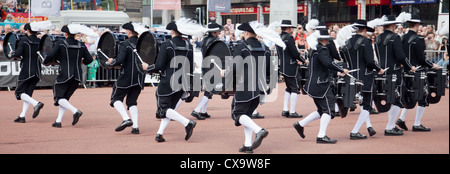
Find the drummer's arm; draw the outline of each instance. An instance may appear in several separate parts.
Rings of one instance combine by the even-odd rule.
[[[17,45],[17,46],[16,50],[13,51],[12,49],[10,53],[11,54],[11,58],[15,58],[23,56],[24,49],[23,44],[24,46],[24,41],[22,38]]]
[[[158,54],[157,58],[155,62],[155,64],[151,65],[146,64],[148,63],[143,63],[143,69],[147,71],[147,73],[156,73],[160,70],[165,69],[166,63],[166,57],[169,57],[167,49],[168,49],[169,45],[170,44],[166,42],[161,46],[160,51]]]
[[[86,65],[88,65],[93,62],[93,59],[91,55],[87,49],[86,47],[82,47],[83,56],[82,54],[83,59],[83,63]]]
[[[118,44],[118,54],[116,58],[114,59],[108,58],[109,66],[116,66],[121,65],[124,61],[125,63],[125,61],[127,57],[127,53],[128,54],[126,46],[121,43],[122,44]],[[130,53],[133,54],[135,53]]]
[[[54,59],[54,58],[58,59],[59,57],[59,51],[61,46],[59,42],[58,44],[59,41],[55,43],[56,46],[52,48],[52,49],[49,54],[45,57],[43,64],[45,65],[49,65]]]

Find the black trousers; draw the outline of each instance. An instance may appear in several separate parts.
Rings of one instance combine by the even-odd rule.
[[[334,111],[334,107],[336,102],[336,99],[331,89],[329,89],[326,94],[325,97],[321,98],[313,98],[313,100],[317,108],[317,111],[321,117],[323,114],[327,114],[331,116],[333,120],[334,117],[332,113],[331,115],[331,111]]]
[[[55,84],[53,89],[54,95],[54,99],[55,103],[54,104],[55,106],[59,106],[58,102],[60,99],[64,99],[69,100],[76,90],[77,90],[79,83],[80,82],[74,79],[76,78],[72,78],[70,79],[64,83],[59,84]]]
[[[179,91],[167,96],[159,96],[156,94],[155,93],[156,97],[158,106],[157,111],[159,113],[159,117],[162,118],[166,118],[166,114],[168,109],[174,109],[181,98],[185,92],[183,91]]]
[[[17,99],[17,100],[21,100],[21,99],[20,95],[24,93],[32,97],[34,90],[37,84],[40,80],[37,76],[35,76],[31,78],[23,81],[19,81],[17,82],[17,86],[15,91],[15,95]]]
[[[233,99],[231,109],[232,107],[232,118],[234,121],[236,126],[240,126],[241,125],[239,122],[240,117],[243,115],[251,116],[252,114],[256,109],[259,105],[260,101],[260,98],[258,97],[256,98],[251,100],[247,102],[236,102],[234,98]]]
[[[283,76],[285,81],[286,87],[286,92],[291,93],[301,94],[300,93],[300,86],[301,78],[299,74],[299,72],[296,77],[291,77]]]
[[[110,102],[111,107],[114,107],[114,103],[117,101],[119,101],[123,102],[123,101],[126,95],[126,104],[128,108],[128,110],[131,106],[135,106],[137,105],[137,101],[142,89],[139,85],[137,85],[127,88],[117,88],[116,83],[113,87],[113,91],[111,97],[111,104]]]
[[[363,109],[370,112],[373,108],[372,107],[373,96],[373,92],[362,92],[363,100],[361,106],[362,104],[362,109]]]

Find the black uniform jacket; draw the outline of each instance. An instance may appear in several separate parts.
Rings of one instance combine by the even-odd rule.
[[[59,60],[60,64],[59,74],[56,80],[56,84],[64,83],[72,78],[78,81],[82,81],[82,74],[81,63],[84,63],[86,65],[90,64],[94,60],[91,56],[84,43],[80,42],[76,40],[72,37],[68,37],[65,41],[56,41],[55,45],[51,51],[44,60],[44,64],[49,64],[53,60]],[[72,47],[78,47],[76,48],[70,48]]]
[[[374,71],[379,72],[382,68],[375,62],[374,58],[373,47],[372,49],[371,41],[367,38],[359,34],[357,34],[348,40],[347,49],[344,50],[349,52],[343,55],[349,55],[350,57],[344,57],[349,66],[351,70],[356,69],[360,69],[359,71],[351,73],[354,77],[358,79],[363,81],[364,85],[362,91],[365,92],[371,92],[372,90],[374,78]]]
[[[30,36],[25,36],[21,38],[15,51],[12,56],[13,58],[16,57],[22,57],[21,64],[21,69],[18,80],[23,81],[31,78],[35,76],[39,77],[40,79],[41,73],[41,59],[38,57],[37,52],[39,48],[39,45],[40,39],[35,36],[37,35],[32,35]]]
[[[286,45],[286,49],[284,51],[282,47],[276,46],[280,63],[280,69],[279,71],[284,75],[290,77],[296,77],[296,76],[298,72],[298,67],[297,60],[301,61],[301,62],[305,63],[305,59],[301,56],[295,44],[295,41],[291,34],[289,34],[286,32],[282,32],[280,36],[282,38]]]
[[[116,59],[114,59],[110,66],[116,66],[121,65],[121,71],[120,76],[117,80],[116,85],[117,88],[127,88],[139,85],[144,89],[144,84],[145,74],[139,72],[137,68],[136,59],[138,59],[136,55],[133,51],[136,47],[137,42],[139,37],[133,35],[129,40],[120,42],[118,49],[118,55]]]
[[[410,70],[412,66],[406,57],[403,51],[401,37],[389,30],[385,30],[384,33],[380,34],[376,39],[375,44],[375,49],[381,68],[386,69],[384,68],[390,67],[385,74],[390,75],[400,72],[402,64],[406,71]],[[397,78],[400,79],[402,78]]]
[[[266,82],[267,74],[268,70],[270,70],[270,65],[268,64],[270,61],[270,52],[269,48],[260,42],[256,38],[252,37],[237,45],[233,54],[234,58],[233,63],[233,67],[236,72],[236,93],[234,97],[234,102],[248,102],[260,96],[261,91],[267,91],[264,88]],[[263,70],[259,67],[264,67],[264,63],[267,70]],[[258,78],[265,73],[266,78],[262,77]]]
[[[343,72],[343,68],[334,63],[330,55],[328,48],[320,43],[317,45],[317,49],[313,54],[309,63],[309,77],[308,81],[305,85],[305,91],[313,98],[324,98],[326,93],[330,88],[330,82],[331,71],[336,71]]]
[[[415,31],[409,30],[409,32],[403,36],[403,41],[402,39],[404,54],[405,52],[406,56],[410,62],[413,66],[419,66],[431,68],[433,67],[433,63],[432,63],[428,60],[426,60],[424,51],[425,51],[426,46],[425,45],[424,37],[418,35]]]
[[[181,90],[188,88],[187,80],[192,73],[193,69],[193,46],[188,42],[183,40],[182,37],[177,36],[163,43],[161,47],[155,64],[149,66],[148,72],[161,72],[159,87],[158,85],[157,94],[159,96],[168,96],[173,94]],[[183,76],[177,79],[171,77],[179,70],[183,71]],[[183,84],[183,88],[180,87],[172,89],[171,83],[174,84]],[[183,65],[178,64],[176,63],[182,61],[183,61]]]

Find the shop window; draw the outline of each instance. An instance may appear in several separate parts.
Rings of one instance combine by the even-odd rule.
[[[108,11],[117,11],[117,0],[62,0],[62,10],[89,10]]]

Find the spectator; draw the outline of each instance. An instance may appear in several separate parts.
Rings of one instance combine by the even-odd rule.
[[[97,87],[96,86],[94,81],[96,81],[96,78],[97,70],[99,66],[99,64],[97,60],[96,61],[96,56],[93,56],[93,62],[91,62],[88,66],[88,72],[89,70],[88,76],[88,80],[89,82],[88,87],[93,88]]]
[[[7,25],[9,24],[5,25],[5,30],[4,34],[6,34],[13,31],[11,25]]]
[[[15,11],[15,9],[13,5],[12,4],[8,4],[7,12],[12,13],[16,12]]]
[[[14,16],[12,14],[8,14],[5,20],[4,19],[4,23],[15,23],[14,20]]]
[[[446,67],[449,63],[448,49],[447,46],[448,39],[445,35],[442,39],[441,45],[440,46],[440,50],[441,52],[439,54],[439,60],[436,64],[442,67]]]
[[[234,24],[233,24],[231,19],[227,19],[227,23],[224,27],[224,28],[227,27],[228,27],[228,28],[230,32],[230,33],[234,33],[235,31]]]
[[[331,35],[329,36],[333,38],[333,40],[335,40],[337,36],[337,32],[333,30],[329,33]]]
[[[404,30],[403,25],[399,24],[398,26],[397,24],[397,32],[396,33],[401,37],[405,34]]]
[[[425,39],[426,50],[430,51],[434,51],[438,50],[439,46],[439,44],[436,40],[435,42],[435,37],[434,33],[430,32],[431,33],[428,33],[426,38]],[[426,55],[426,57],[427,59],[432,61],[434,62],[438,61],[434,58],[437,58],[437,56],[436,54],[432,52],[428,52]]]

